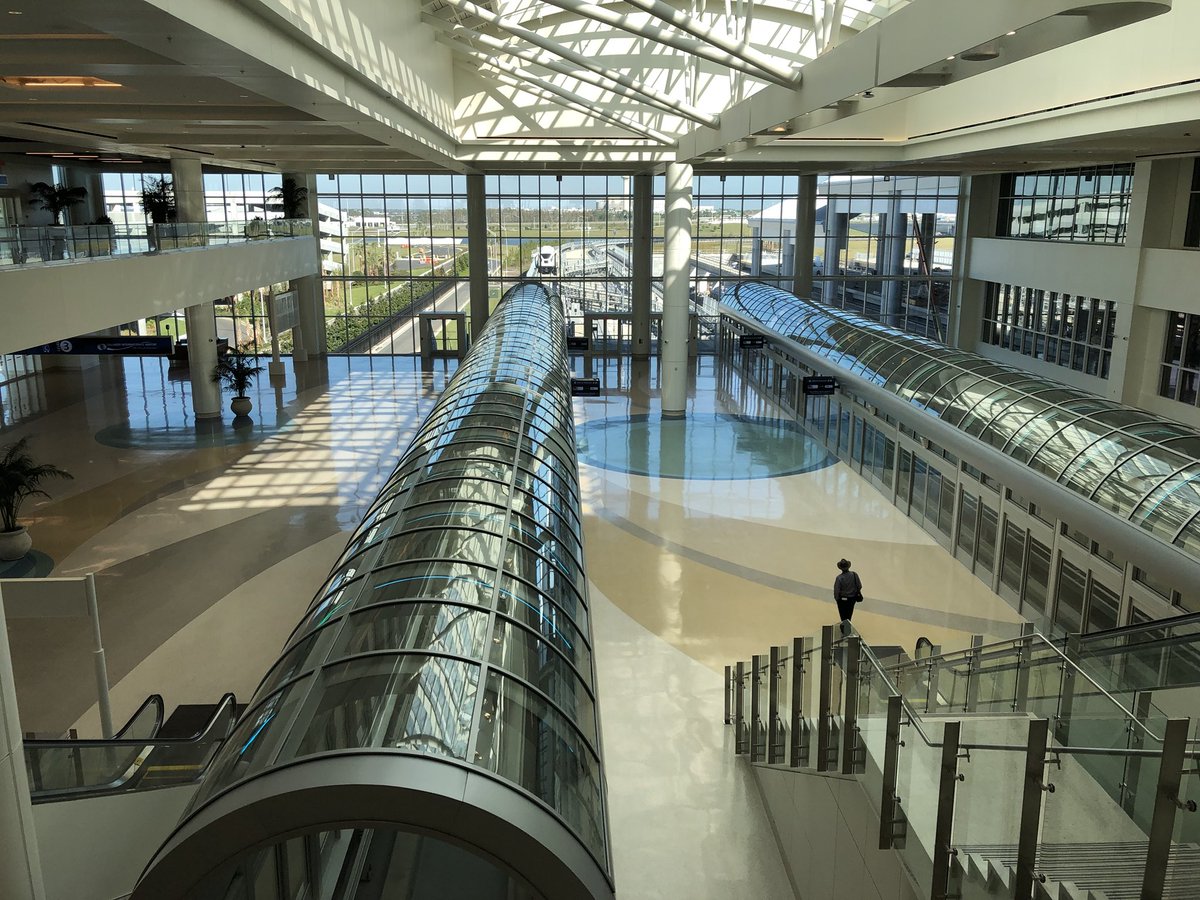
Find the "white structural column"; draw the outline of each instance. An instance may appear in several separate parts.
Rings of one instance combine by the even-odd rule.
[[[473,338],[481,332],[490,314],[488,291],[488,241],[486,215],[485,176],[481,174],[468,174],[466,178],[467,184],[467,222],[470,308],[470,331]]]
[[[293,362],[305,362],[311,356],[325,355],[327,348],[322,288],[320,274],[291,279],[290,286],[296,293],[298,327],[293,330]],[[315,176],[294,172],[282,174],[283,180],[291,179],[297,185],[308,191],[299,217],[311,219],[313,232],[313,252],[319,260],[321,256],[318,199],[318,190]]]
[[[881,322],[896,327],[902,327],[901,316],[901,297],[903,285],[898,279],[903,273],[903,260],[908,234],[908,214],[901,210],[900,196],[897,191],[891,195],[879,242],[880,256],[876,271],[887,279],[881,284]]]
[[[686,413],[688,370],[689,304],[689,280],[691,256],[692,166],[673,162],[666,168],[666,196],[663,310],[661,337],[661,355],[662,413],[664,417],[683,417]]]
[[[992,236],[995,232],[997,202],[998,204],[1000,175],[976,175],[961,179],[953,263],[954,278],[948,313],[948,328],[947,343],[951,346],[970,351],[977,351],[985,302],[986,286],[984,282],[969,277],[972,259],[972,245],[976,238]]]
[[[194,415],[197,422],[219,418],[221,414],[221,399],[219,386],[213,382],[212,375],[217,359],[215,312],[211,301],[185,308],[189,370]],[[171,172],[177,208],[177,220],[182,223],[206,223],[206,205],[201,162],[195,159],[172,159]]]
[[[648,358],[650,346],[650,319],[652,304],[652,268],[653,218],[652,175],[648,173],[640,173],[633,176],[633,192],[631,224],[631,270],[632,354],[635,359]]]
[[[25,765],[12,665],[2,598],[0,597],[0,845],[0,896],[7,900],[46,900]]]
[[[813,293],[813,270],[816,229],[816,194],[817,176],[811,175],[800,175],[796,214],[796,231],[792,278],[792,292],[801,298],[811,298]]]

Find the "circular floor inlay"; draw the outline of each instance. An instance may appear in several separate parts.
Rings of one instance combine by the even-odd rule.
[[[806,434],[797,424],[783,420],[720,414],[695,414],[683,419],[665,419],[643,415],[617,419],[606,419],[584,424],[578,429],[578,450],[581,461],[602,468],[642,475],[698,480],[732,480],[764,478],[809,472],[837,462],[820,443]]]
[[[178,425],[132,425],[129,421],[98,430],[94,438],[101,444],[124,449],[135,448],[155,451],[186,450],[235,445],[256,442],[277,433],[288,425],[287,416],[273,410],[269,412],[270,420],[265,422],[253,415],[243,421],[226,416],[220,424],[199,429],[189,423]]]
[[[20,559],[12,561],[6,561],[0,560],[0,578],[41,578],[49,576],[54,567],[54,561],[46,554],[34,549]]]

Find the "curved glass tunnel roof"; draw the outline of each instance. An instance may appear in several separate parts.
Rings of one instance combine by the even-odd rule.
[[[926,413],[960,429],[1018,461],[1200,560],[1200,433],[1160,417],[968,352],[960,351],[853,314],[820,306],[761,282],[737,284],[729,300],[747,314],[841,368],[877,384]]]
[[[271,773],[301,770],[309,761],[352,760],[361,784],[364,761],[379,768],[380,786],[393,787],[394,758],[446,761],[471,773],[504,783],[524,810],[484,810],[509,824],[536,807],[562,830],[575,858],[592,861],[578,883],[594,886],[581,892],[549,888],[530,869],[546,868],[528,860],[503,860],[538,893],[550,896],[612,896],[605,801],[582,543],[574,429],[560,302],[543,285],[521,284],[509,291],[394,470],[216,758],[181,824],[146,873],[170,863],[169,852],[189,850],[181,838],[211,808],[226,808]],[[328,831],[360,824],[343,819],[310,829]],[[413,802],[395,822],[413,825]],[[509,833],[496,839],[510,847],[523,838]]]

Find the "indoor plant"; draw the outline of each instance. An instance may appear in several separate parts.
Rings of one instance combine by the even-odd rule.
[[[279,187],[272,188],[268,195],[268,199],[280,205],[285,219],[294,219],[307,218],[307,207],[308,189],[298,184],[295,179],[285,177]]]
[[[146,180],[141,195],[141,203],[144,213],[150,217],[152,224],[163,224],[174,221],[177,213],[175,196],[172,181],[165,177],[153,177]]]
[[[237,417],[246,416],[252,409],[252,402],[246,393],[263,367],[255,361],[256,357],[240,353],[231,353],[217,361],[213,374],[213,380],[236,393],[231,402],[231,409]]]
[[[141,195],[141,205],[144,213],[150,217],[152,225],[147,229],[148,250],[153,253],[160,249],[160,230],[165,224],[175,222],[177,214],[176,200],[172,181],[166,177],[152,177],[145,180]]]
[[[49,496],[40,486],[45,479],[54,477],[71,479],[73,475],[50,464],[37,465],[27,451],[28,438],[23,438],[3,449],[0,459],[0,560],[16,560],[26,555],[33,543],[25,527],[18,525],[17,518],[21,504],[28,497],[34,495]]]
[[[87,196],[87,190],[82,187],[71,187],[61,184],[51,184],[44,182],[30,183],[31,203],[35,208],[45,209],[51,213],[54,225],[61,225],[62,214],[72,206],[82,203]]]

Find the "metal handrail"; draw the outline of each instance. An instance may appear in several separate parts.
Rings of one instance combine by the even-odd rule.
[[[1200,613],[1187,613],[1170,618],[1132,625],[1122,626],[1078,635],[1082,645],[1121,635],[1130,635],[1148,631],[1156,631],[1164,629],[1173,629],[1178,626],[1189,625],[1195,625],[1200,626]]]
[[[1118,700],[1050,640],[1039,632],[1034,631],[1028,635],[1015,639],[1009,639],[937,656],[903,662],[892,667],[893,671],[910,671],[937,666],[944,669],[947,659],[956,659],[968,663],[974,659],[989,655],[985,651],[993,648],[1006,647],[1018,651],[1023,649],[1028,642],[1037,641],[1049,648],[1075,673],[1081,676],[1094,687],[1097,692],[1105,697],[1118,709],[1154,740],[1161,742],[1163,736],[1155,734]]]
[[[932,748],[941,748],[944,742],[931,739],[921,724],[921,716],[899,690],[878,658],[867,644],[862,643],[863,656],[887,682],[893,695],[899,698],[907,719],[906,724],[913,726],[925,745]],[[1106,755],[1136,757],[1159,757],[1162,751],[1131,748],[1110,748],[1064,745],[1053,747],[1054,752],[1069,755]],[[1027,749],[1024,744],[1000,744],[959,742],[959,748],[966,750],[997,751],[1017,751],[1024,753]],[[1140,727],[1152,739],[1161,744],[1162,738],[1149,729],[1100,687],[1100,692],[1106,695]],[[1200,750],[1186,754],[1187,759],[1200,759]],[[1035,632],[1032,636],[1043,637]],[[1069,664],[1070,659],[1064,656]],[[1094,684],[1096,683],[1083,673]]]

